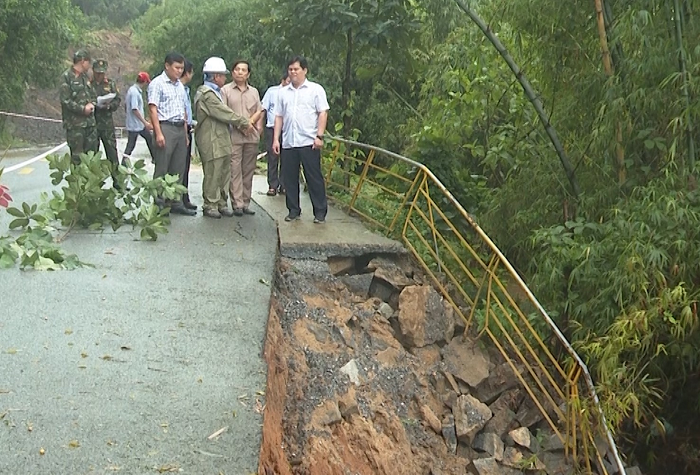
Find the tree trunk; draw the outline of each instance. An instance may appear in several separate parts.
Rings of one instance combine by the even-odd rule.
[[[605,73],[610,79],[614,74],[613,65],[607,39],[607,31],[604,14],[603,0],[595,0],[596,16],[603,63]],[[616,143],[615,147],[616,163],[618,175],[618,183],[623,184],[626,180],[625,150],[622,144],[622,125],[619,119],[616,125],[615,141]]]
[[[352,139],[352,118],[350,109],[351,89],[352,62],[353,48],[353,32],[351,27],[347,32],[346,37],[346,46],[345,69],[342,87],[342,103],[343,125],[343,134],[347,139]],[[351,164],[349,159],[344,159],[343,169],[348,173]],[[344,182],[347,188],[350,184],[350,175],[346,172]]]
[[[559,139],[555,129],[552,125],[540,99],[527,78],[504,46],[497,37],[477,14],[462,0],[454,0],[457,4],[482,31],[487,38],[503,58],[521,85],[526,95],[536,111],[540,120],[558,155],[561,163],[571,187],[571,192],[574,197],[578,199],[581,193],[579,185],[576,177],[575,170]]]
[[[342,97],[343,119],[343,133],[346,138],[351,138],[352,124],[352,119],[349,108],[350,108],[351,86],[352,65],[353,45],[353,34],[352,29],[348,29],[346,36],[346,51],[344,76],[342,86]]]
[[[682,82],[682,93],[686,106],[685,114],[686,116],[686,131],[688,143],[688,164],[691,171],[693,171],[695,159],[695,151],[693,123],[690,111],[691,103],[689,89],[685,49],[683,39],[683,24],[679,0],[674,0],[675,35],[678,47]]]

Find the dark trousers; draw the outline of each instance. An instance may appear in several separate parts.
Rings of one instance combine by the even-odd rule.
[[[82,127],[66,128],[66,140],[70,150],[72,162],[75,164],[80,164],[80,155],[84,153],[93,152],[97,152],[99,148],[99,141],[96,127],[92,126],[93,127]]]
[[[98,139],[104,148],[106,158],[112,163],[115,168],[118,164],[118,154],[116,144],[115,130],[113,125],[108,125],[106,126],[98,126],[97,129]]]
[[[325,219],[327,212],[327,201],[324,178],[321,169],[321,150],[308,146],[281,150],[282,173],[283,182],[286,187],[286,205],[290,215],[296,216],[301,214],[299,177],[300,173],[300,165],[303,167],[309,194],[312,203],[314,216],[320,219]]]
[[[280,157],[273,152],[272,147],[274,132],[274,128],[265,128],[265,140],[267,156],[267,174],[268,188],[276,190],[280,189],[285,189],[284,185],[281,182],[281,166]]]
[[[187,135],[183,126],[172,125],[162,122],[161,129],[165,139],[165,148],[154,147],[155,163],[154,178],[158,178],[167,174],[179,176],[179,183],[182,184],[186,166],[187,154]]]
[[[130,156],[133,151],[135,147],[136,141],[139,136],[143,137],[146,142],[152,161],[154,156],[153,151],[153,136],[151,132],[144,128],[140,131],[128,131],[128,139],[124,154]]]
[[[192,152],[192,127],[188,127],[188,140],[189,144],[187,148],[186,162],[184,175],[183,180],[183,186],[188,189],[189,179],[189,174],[191,162]],[[186,192],[183,196],[183,202],[186,203],[190,202],[189,192]]]

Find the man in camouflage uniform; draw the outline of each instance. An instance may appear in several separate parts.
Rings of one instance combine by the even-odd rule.
[[[118,166],[118,157],[114,123],[112,115],[119,107],[121,103],[121,98],[117,87],[114,81],[106,77],[106,71],[109,63],[103,59],[94,60],[92,67],[93,71],[93,86],[96,97],[104,96],[108,94],[115,94],[115,97],[107,104],[102,107],[96,106],[95,111],[95,117],[97,129],[98,145],[100,140],[105,150],[106,158],[112,163],[115,168]]]
[[[80,154],[90,152],[97,152],[99,147],[94,114],[96,98],[87,73],[90,67],[90,54],[83,50],[77,50],[73,57],[73,66],[63,73],[60,88],[60,97],[63,127],[66,131],[66,140],[70,149],[72,161],[76,164],[80,163]]]

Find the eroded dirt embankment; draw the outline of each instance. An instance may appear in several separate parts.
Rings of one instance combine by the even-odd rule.
[[[324,261],[281,258],[275,281],[265,352],[269,372],[259,475],[514,475],[524,473],[559,475],[573,472],[560,437],[554,434],[508,364],[497,350],[467,333],[450,306],[408,260],[394,255],[341,257]],[[524,367],[517,370],[526,378]]]
[[[430,396],[425,377],[426,369],[439,359],[439,347],[425,349],[421,359],[409,353],[395,337],[390,320],[393,309],[380,299],[368,297],[372,275],[347,276],[345,281],[333,276],[326,262],[281,259],[268,330],[265,355],[268,365],[268,381],[260,474],[280,474],[343,475],[348,473],[373,474],[461,473],[465,473],[466,459],[448,453],[441,435],[423,425],[420,414],[421,406],[433,406],[441,412],[442,402]]]

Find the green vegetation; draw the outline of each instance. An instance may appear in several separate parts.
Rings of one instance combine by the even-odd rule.
[[[65,66],[66,49],[76,33],[76,19],[80,17],[80,12],[72,6],[70,0],[34,0],[30,1],[10,0],[0,0],[0,56],[2,63],[0,70],[0,110],[13,110],[22,105],[27,82],[43,87],[53,86],[60,72]],[[4,120],[0,119],[0,130]]]
[[[71,0],[71,3],[80,9],[87,18],[89,25],[94,28],[121,27],[128,24],[142,15],[153,5],[161,3],[161,0]]]
[[[43,192],[40,204],[23,203],[17,207],[8,207],[7,212],[14,218],[9,225],[10,230],[17,229],[23,231],[17,236],[0,236],[0,268],[9,268],[19,264],[21,269],[29,268],[40,270],[72,269],[86,264],[74,255],[65,253],[58,244],[62,241],[76,228],[97,231],[108,227],[115,231],[126,224],[140,230],[141,239],[155,241],[159,234],[168,233],[167,227],[170,223],[166,209],[161,210],[153,201],[157,196],[167,199],[178,199],[186,189],[177,182],[177,178],[170,175],[152,180],[149,176],[142,159],[129,166],[120,165],[114,172],[110,162],[101,158],[101,153],[90,153],[82,155],[82,163],[74,165],[69,154],[48,156],[52,185],[63,185],[49,195]],[[110,176],[116,181],[118,187],[104,186]],[[8,191],[0,188],[0,199]],[[57,222],[63,226],[60,231],[54,227]]]

